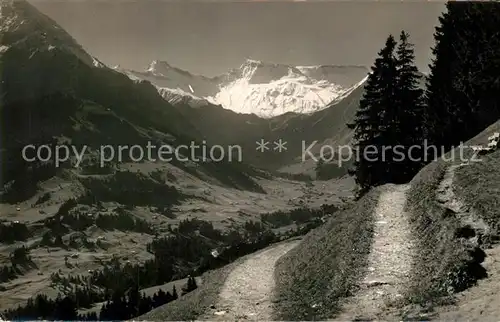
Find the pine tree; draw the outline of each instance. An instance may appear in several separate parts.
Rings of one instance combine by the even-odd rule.
[[[196,289],[197,287],[196,281],[194,277],[190,276],[189,276],[186,284],[183,288],[182,291],[182,295],[184,295]]]
[[[453,121],[452,113],[459,111],[456,91],[453,85],[453,79],[456,77],[457,71],[455,67],[458,60],[458,53],[454,44],[458,44],[458,35],[455,31],[456,26],[455,15],[450,14],[450,3],[447,4],[448,11],[443,14],[439,19],[440,25],[436,28],[434,36],[435,40],[435,47],[431,50],[435,57],[430,66],[430,73],[427,79],[427,84],[425,96],[426,104],[424,130],[424,136],[430,143],[439,147],[443,146],[447,148],[456,143],[453,138]]]
[[[55,316],[55,320],[75,320],[77,316],[77,311],[76,304],[71,298],[67,296],[63,298],[56,301]]]
[[[356,144],[357,156],[352,173],[355,175],[357,184],[359,188],[359,195],[364,194],[370,187],[385,183],[388,171],[387,165],[382,158],[382,151],[385,143],[394,141],[387,137],[390,133],[387,120],[390,116],[389,112],[395,110],[394,89],[396,78],[396,66],[394,55],[396,44],[395,38],[391,34],[387,39],[384,47],[378,54],[379,56],[372,67],[365,86],[365,92],[360,102],[360,105],[356,114],[354,123],[347,126],[355,130],[354,137]]]
[[[414,45],[409,42],[409,35],[403,30],[400,35],[400,39],[396,53],[397,79],[395,93],[395,105],[396,109],[393,114],[393,118],[390,123],[391,136],[396,144],[404,148],[401,152],[403,156],[402,160],[395,160],[401,156],[393,155],[393,158],[389,160],[391,169],[389,181],[395,183],[403,183],[409,181],[423,165],[423,153],[422,155],[424,114],[423,101],[423,90],[420,86],[420,81],[421,77],[415,64]],[[416,146],[420,147],[418,149],[412,148]]]
[[[111,305],[109,300],[101,306],[100,314],[99,315],[99,319],[102,320],[107,320],[111,318],[110,311],[110,305]]]
[[[500,100],[498,94],[500,87],[500,35],[499,31],[500,21],[500,2],[470,2],[459,5],[450,3],[451,13],[460,16],[456,18],[460,23],[458,30],[460,39],[459,46],[455,45],[459,59],[457,65],[457,78],[453,83],[457,92],[461,94],[459,103],[461,111],[459,121],[463,124],[461,131],[464,135],[462,140],[468,139],[494,122],[500,117]]]
[[[128,296],[128,312],[130,315],[130,317],[138,316],[139,310],[139,304],[141,300],[141,294],[140,292],[137,284],[135,284],[130,290]]]
[[[431,72],[427,80],[426,99],[426,116],[424,132],[426,137],[437,147],[446,151],[473,136],[500,117],[500,100],[498,94],[500,87],[500,37],[498,30],[500,23],[500,4],[496,2],[447,2],[447,11],[439,18],[440,24],[436,29],[435,36],[434,59],[430,67]]]

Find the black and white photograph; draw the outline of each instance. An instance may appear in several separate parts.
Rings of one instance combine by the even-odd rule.
[[[497,321],[500,317],[500,69],[500,2],[492,1],[382,0],[0,0],[0,321]]]

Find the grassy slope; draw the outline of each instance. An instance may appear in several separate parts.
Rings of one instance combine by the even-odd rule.
[[[481,161],[472,163],[470,166],[459,168],[456,172],[456,183],[453,187],[456,194],[462,198],[469,205],[476,211],[477,215],[481,217],[491,228],[493,234],[500,235],[500,170],[500,151],[495,152],[481,157]],[[497,122],[470,141],[471,144],[480,144],[485,145],[487,138],[495,132],[500,132],[500,122]]]
[[[412,270],[412,285],[410,285],[410,291],[407,297],[410,303],[422,305],[429,305],[439,297],[446,294],[448,276],[448,272],[460,263],[460,259],[464,257],[464,249],[454,237],[454,232],[459,226],[458,220],[452,216],[447,216],[444,208],[439,205],[435,198],[435,193],[444,175],[447,166],[445,162],[436,161],[425,167],[411,182],[412,186],[408,194],[407,209],[411,216],[410,220],[412,225],[414,237],[418,242],[418,248],[417,258]]]
[[[363,275],[372,240],[373,224],[371,213],[376,205],[380,190],[375,189],[351,207],[339,213],[326,224],[309,233],[299,245],[278,261],[275,273],[277,286],[276,295],[275,319],[286,320],[306,320],[329,319],[337,313],[339,302],[342,298],[349,296],[356,281]],[[315,309],[311,308],[315,304],[319,305]]]
[[[466,203],[472,207],[478,214],[493,230],[496,234],[500,234],[500,171],[492,171],[492,169],[500,169],[500,150],[496,152],[483,157],[483,161],[475,163],[468,167],[459,168],[456,173],[456,185],[454,185],[455,192],[464,199]]]
[[[455,149],[456,160],[446,162],[441,159],[431,163],[421,170],[413,179],[407,205],[407,209],[412,216],[411,220],[415,237],[419,241],[417,259],[412,272],[412,283],[410,291],[407,295],[408,302],[424,307],[424,310],[431,310],[433,306],[446,303],[453,299],[451,289],[451,285],[456,288],[466,287],[476,279],[466,265],[472,259],[466,247],[455,235],[455,231],[462,226],[453,213],[445,210],[435,198],[437,189],[448,167],[461,162],[458,148]],[[498,163],[495,159],[499,152],[485,157],[483,162],[474,163],[457,169],[453,186],[454,192],[468,204],[473,206],[488,223],[498,225],[499,214],[497,210],[499,202],[496,195],[499,178],[498,172],[493,171]],[[464,144],[467,146],[487,144],[487,137],[500,128],[500,125],[496,124]],[[463,156],[470,158],[472,152],[468,148]]]

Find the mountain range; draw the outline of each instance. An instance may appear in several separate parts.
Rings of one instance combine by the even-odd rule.
[[[52,20],[24,1],[2,1],[1,9],[0,65],[1,69],[0,106],[3,118],[2,135],[2,183],[17,179],[20,190],[15,193],[31,195],[39,181],[65,169],[55,169],[49,173],[37,173],[38,169],[43,169],[42,164],[30,164],[21,158],[22,148],[30,143],[36,146],[66,142],[76,146],[87,145],[94,153],[103,145],[128,145],[133,144],[146,145],[148,141],[178,145],[200,140],[203,136],[189,120],[175,107],[161,97],[154,86],[147,82],[135,83],[126,76],[106,66],[85,51],[72,37]],[[193,171],[209,171],[222,165],[203,163]],[[234,163],[222,166],[226,170],[243,165]],[[225,175],[219,177],[233,184],[237,181]],[[235,173],[238,177],[242,172],[238,169]],[[179,166],[189,166],[180,162]]]
[[[187,71],[174,67],[163,61],[153,61],[145,71],[121,70],[133,80],[148,80],[157,87],[160,94],[172,104],[187,103],[194,107],[198,107],[208,102],[242,114],[254,114],[263,118],[270,118],[288,113],[310,114],[322,110],[328,105],[339,101],[363,83],[368,73],[368,69],[363,66],[336,66],[332,65],[314,66],[293,66],[247,59],[242,65],[221,75],[211,78],[199,75],[194,75]]]
[[[369,70],[362,66],[336,66],[332,65],[312,66],[293,66],[282,64],[269,63],[247,59],[241,66],[216,77],[205,77],[174,67],[163,61],[153,61],[145,71],[139,72],[115,67],[114,69],[126,75],[135,82],[145,82],[153,84],[162,97],[178,109],[196,128],[210,144],[225,145],[240,145],[245,152],[245,162],[269,170],[277,170],[295,174],[305,173],[314,174],[315,161],[308,156],[303,158],[303,145],[317,142],[310,151],[317,156],[322,146],[327,145],[333,149],[351,143],[352,131],[347,128],[346,124],[352,121],[360,99]],[[271,144],[270,151],[263,153],[256,150],[256,143],[262,140]],[[273,151],[273,143],[281,141],[286,142],[286,149],[279,152]],[[339,176],[347,174],[347,165],[334,171]],[[337,155],[331,159],[336,163]]]

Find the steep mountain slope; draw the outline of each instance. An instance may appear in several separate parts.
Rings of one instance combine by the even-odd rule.
[[[71,144],[78,146],[87,145],[96,151],[101,145],[146,145],[148,141],[167,143],[173,145],[188,144],[202,136],[192,124],[158,94],[154,86],[146,82],[135,83],[122,74],[97,63],[95,59],[84,51],[74,40],[51,19],[39,13],[34,7],[23,1],[3,1],[2,6],[2,30],[0,62],[2,71],[1,106],[3,119],[2,134],[2,179],[5,184],[34,166],[21,160],[20,150],[27,144],[41,145],[55,142],[53,138],[67,138]],[[201,171],[214,171],[219,164],[206,164],[200,166]],[[235,170],[235,175],[239,176],[240,170]],[[234,167],[230,165],[223,168],[228,169]]]
[[[57,48],[75,55],[84,63],[89,65],[93,65],[93,58],[83,50],[81,46],[77,44],[75,40],[61,28],[51,19],[45,15],[41,15],[35,8],[24,2],[13,5],[11,0],[2,1],[0,8],[0,16],[2,20],[0,27],[0,31],[2,34],[2,53],[6,52],[11,46],[22,47],[33,50],[29,53],[34,55],[38,51],[50,51]]]
[[[341,65],[337,66],[333,65],[320,65],[316,66],[297,66],[297,68],[305,75],[314,79],[320,80],[324,80],[338,85],[344,88],[348,88],[365,77],[368,71],[368,69],[361,66],[355,66]]]
[[[206,99],[200,98],[190,93],[185,92],[180,89],[171,89],[166,87],[164,88],[158,88],[159,94],[167,101],[175,106],[181,106],[185,105],[196,108],[205,106],[211,103]]]
[[[150,81],[160,89],[180,90],[191,95],[195,95],[201,99],[205,98],[212,103],[239,113],[250,114],[255,114],[261,117],[268,118],[290,112],[301,113],[311,113],[321,109],[347,92],[357,83],[366,76],[368,69],[361,66],[315,66],[297,67],[281,64],[268,63],[249,59],[239,67],[219,76],[211,78],[192,74],[172,66],[162,61],[154,61],[145,72],[123,71],[131,77]],[[174,103],[180,99],[173,98],[171,92],[164,98]],[[177,95],[183,95],[181,91]]]
[[[424,313],[433,315],[437,312],[448,311],[452,314],[437,315],[438,319],[448,319],[487,320],[496,319],[498,312],[487,307],[494,301],[498,289],[493,272],[498,271],[500,223],[498,212],[498,167],[498,150],[485,155],[477,155],[471,147],[488,145],[488,137],[499,131],[500,122],[498,121],[454,150],[423,168],[413,179],[406,209],[412,214],[413,232],[419,241],[417,260],[412,272],[411,292],[407,296],[414,305],[405,311],[411,317]],[[487,294],[484,298],[471,296],[482,293]]]
[[[163,61],[153,61],[149,66],[146,71],[139,71],[116,69],[123,72],[133,78],[147,80],[153,84],[160,88],[179,89],[187,93],[194,93],[200,98],[213,95],[218,89],[218,84],[221,80],[217,78],[210,78],[199,75],[194,75],[188,72],[172,66]]]

